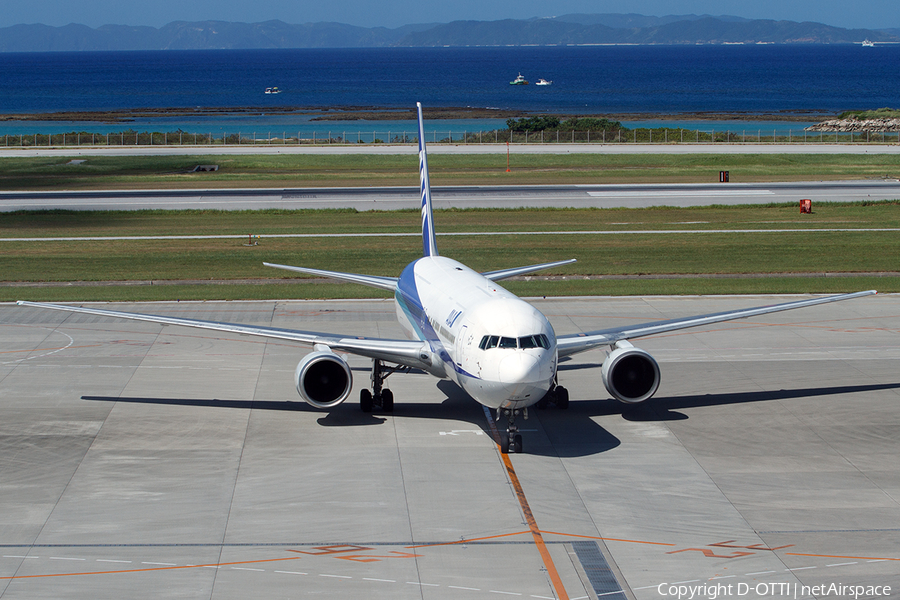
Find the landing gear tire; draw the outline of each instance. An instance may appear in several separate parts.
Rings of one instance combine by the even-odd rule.
[[[371,391],[367,389],[360,390],[360,408],[362,412],[366,413],[370,413],[373,409],[373,397]]]
[[[394,404],[394,400],[392,390],[386,389],[381,392],[381,407],[384,412],[393,412]]]
[[[360,406],[362,411],[366,413],[372,412],[373,408],[378,408],[387,413],[393,412],[394,406],[394,397],[391,390],[383,388],[384,380],[390,375],[399,371],[408,372],[410,368],[399,365],[395,366],[385,366],[383,362],[376,359],[373,363],[371,375],[372,389],[365,389],[360,391]]]
[[[500,450],[501,454],[508,454],[511,446],[515,453],[523,453],[523,438],[518,432],[518,428],[515,421],[516,415],[523,414],[526,419],[528,418],[527,409],[498,409],[496,419],[499,422],[501,415],[505,415],[508,419],[505,433],[500,433]]]
[[[555,389],[556,401],[557,408],[565,410],[569,407],[569,394],[567,389],[561,386],[557,386]]]

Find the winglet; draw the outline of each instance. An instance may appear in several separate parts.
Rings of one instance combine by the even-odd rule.
[[[423,251],[423,256],[437,256],[438,252],[436,247],[430,186],[427,162],[427,156],[424,135],[424,129],[421,103],[417,102],[418,116],[418,128],[419,150],[422,221]]]

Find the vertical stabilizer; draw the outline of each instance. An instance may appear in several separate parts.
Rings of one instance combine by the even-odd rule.
[[[426,148],[424,137],[424,129],[421,103],[417,103],[418,115],[418,129],[421,195],[422,231],[423,241],[423,256],[438,256],[436,244],[433,219],[432,202],[429,179]]]

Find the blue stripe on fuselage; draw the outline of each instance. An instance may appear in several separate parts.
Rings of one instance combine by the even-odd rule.
[[[450,365],[453,370],[459,371],[443,344],[436,331],[430,322],[419,295],[415,277],[415,266],[420,261],[415,261],[407,266],[400,275],[395,292],[395,300],[401,308],[409,321],[413,326],[419,339],[429,342],[431,348],[441,359],[444,363]],[[418,260],[427,260],[426,257]]]

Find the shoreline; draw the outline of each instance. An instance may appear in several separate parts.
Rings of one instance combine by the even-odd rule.
[[[309,116],[311,121],[416,121],[415,109],[397,109],[382,107],[342,106],[329,108],[292,106],[270,107],[246,106],[242,107],[182,107],[127,109],[107,111],[72,111],[0,114],[0,122],[6,123],[25,122],[98,122],[110,124],[127,123],[140,119],[183,117],[195,117],[280,115]],[[742,111],[701,111],[674,113],[637,112],[633,113],[573,113],[468,107],[427,107],[428,120],[495,119],[522,118],[538,115],[551,115],[564,119],[574,117],[594,117],[620,121],[644,121],[648,120],[667,121],[745,121],[752,122],[767,121],[798,122],[823,121],[836,118],[834,114],[825,111],[791,110],[761,113]]]

